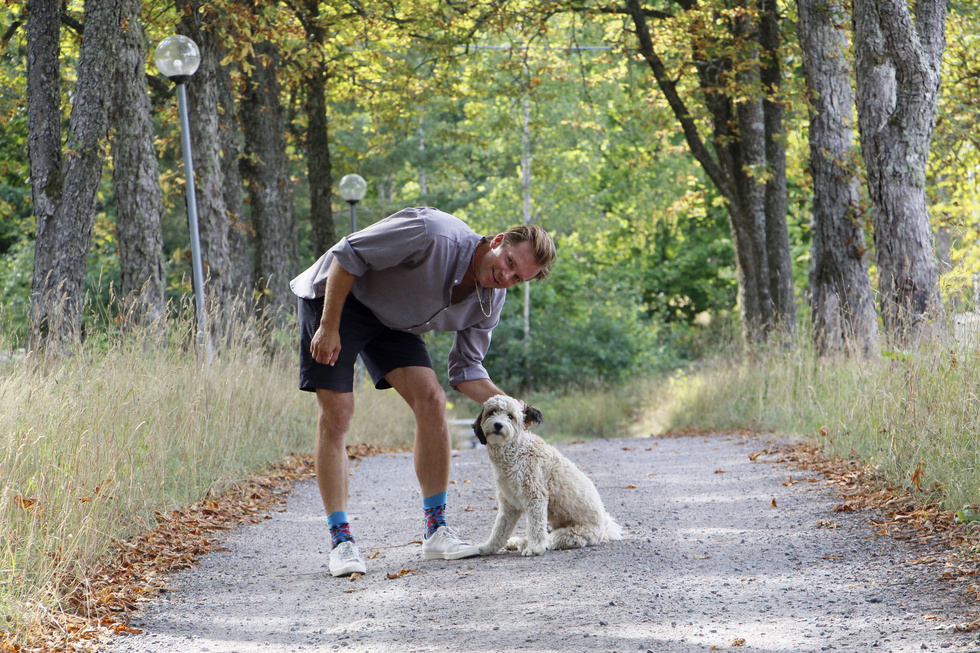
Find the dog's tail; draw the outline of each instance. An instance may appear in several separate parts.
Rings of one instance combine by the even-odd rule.
[[[602,537],[603,541],[623,540],[623,534],[622,527],[607,514],[606,514]]]

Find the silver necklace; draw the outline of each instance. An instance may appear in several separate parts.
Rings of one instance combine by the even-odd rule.
[[[481,290],[484,288],[478,282],[475,266],[475,256],[471,266],[474,274],[474,281],[476,288],[476,292],[481,311],[486,317],[490,317],[493,309],[492,302],[492,293],[489,294],[489,311],[483,307]]]
[[[483,289],[479,282],[474,279],[476,282],[476,292],[478,297],[478,301],[482,312],[486,317],[490,317],[493,309],[492,302],[492,293],[489,293],[489,311],[484,308],[482,300],[481,290]]]

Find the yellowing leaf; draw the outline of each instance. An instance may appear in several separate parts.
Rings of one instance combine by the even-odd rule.
[[[398,572],[386,574],[389,580],[397,579],[411,573],[421,573],[421,571],[416,569],[403,569]]]

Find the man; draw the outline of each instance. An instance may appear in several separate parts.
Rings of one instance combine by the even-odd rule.
[[[301,336],[300,389],[316,392],[319,407],[314,464],[333,542],[328,564],[333,577],[365,572],[365,564],[351,534],[347,516],[348,490],[347,434],[353,413],[353,368],[359,354],[377,389],[393,388],[407,401],[416,418],[414,453],[415,470],[422,491],[426,528],[422,551],[425,559],[458,559],[479,555],[477,546],[462,541],[447,524],[445,515],[451,453],[445,394],[438,381],[421,334],[430,331],[456,331],[449,359],[449,382],[453,388],[480,404],[500,392],[482,365],[506,297],[506,289],[518,283],[548,277],[555,257],[555,245],[544,229],[531,225],[517,226],[490,239],[478,235],[458,218],[433,208],[408,208],[345,238],[290,284],[299,301]]]

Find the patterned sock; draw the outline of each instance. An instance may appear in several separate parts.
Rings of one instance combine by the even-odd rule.
[[[423,506],[425,514],[426,528],[426,533],[425,537],[430,537],[439,527],[447,525],[445,513],[446,509],[447,493],[442,491],[442,493],[423,499]]]
[[[341,543],[347,541],[354,542],[354,539],[351,534],[346,511],[339,511],[328,515],[328,524],[330,528],[332,543],[332,547],[335,547]]]

